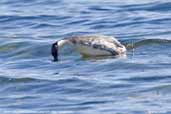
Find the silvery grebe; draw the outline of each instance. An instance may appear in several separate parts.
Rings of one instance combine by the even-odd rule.
[[[120,43],[117,39],[111,36],[95,35],[90,35],[88,36],[76,36],[68,38],[65,38],[56,42],[52,44],[51,53],[54,58],[54,61],[58,61],[58,55],[59,49],[60,49],[65,45],[67,44],[72,45],[76,48],[81,55],[92,56],[113,56],[126,54],[126,50],[125,46]]]

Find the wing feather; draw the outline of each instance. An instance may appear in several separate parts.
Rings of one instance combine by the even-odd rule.
[[[116,45],[117,47],[120,43],[113,37],[105,36],[93,35],[95,36],[76,36],[71,38],[70,41],[74,44],[78,44],[94,48],[95,49],[104,50],[109,52],[113,55],[119,54],[118,53],[116,50]]]

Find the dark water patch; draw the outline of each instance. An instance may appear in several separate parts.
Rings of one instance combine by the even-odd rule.
[[[48,24],[38,24],[32,27],[32,28],[36,29],[41,28],[47,28],[48,26],[48,28],[52,27],[50,28],[55,27],[56,27],[56,25]]]
[[[158,76],[154,75],[154,76],[149,75],[151,76],[147,76],[141,77],[143,76],[139,77],[138,78],[138,74],[137,77],[132,77],[127,79],[123,79],[125,80],[131,82],[129,81],[136,82],[142,82],[146,83],[149,82],[149,83],[158,81],[159,82],[165,80],[163,81],[167,80],[170,80],[171,78],[170,76]]]
[[[106,19],[104,17],[104,19],[93,21],[92,22],[90,21],[91,22],[83,25],[86,25],[91,26],[91,25],[104,24],[110,24],[118,22],[114,20]]]
[[[68,79],[64,79],[56,80],[54,83],[54,84],[47,86],[45,86],[37,90],[37,92],[42,92],[47,91],[52,92],[52,91],[59,94],[80,94],[80,95],[87,92],[92,92],[94,91],[89,88],[91,88],[90,86],[94,87],[93,86],[93,83],[89,82],[85,81],[87,80],[82,80],[75,78],[77,79],[71,78],[73,79],[69,78]],[[49,89],[52,88],[54,89]]]
[[[1,1],[0,3],[4,5],[7,5],[13,7],[25,7],[29,6],[28,7],[30,6],[34,6],[38,5],[36,6],[45,5],[51,5],[49,4],[53,5],[55,2],[55,4],[58,3],[63,3],[59,1],[48,1],[48,2],[45,0],[42,1],[38,0],[36,1],[32,0],[26,1],[28,0],[21,0],[23,1],[17,0],[9,0],[7,1]]]
[[[8,54],[12,54],[12,52],[16,52],[17,50],[15,49],[22,49],[19,47],[23,47],[27,48],[28,46],[28,42],[15,42],[11,43],[6,43],[0,46],[2,47],[0,49],[1,49],[1,53]]]
[[[0,18],[0,22],[6,23],[14,25],[23,25],[24,27],[23,23],[28,23],[32,24],[39,23],[36,21],[42,22],[42,23],[46,21],[51,20],[52,22],[55,21],[53,22],[61,21],[65,21],[70,18],[72,17],[68,16],[64,16],[48,15],[38,15],[32,16],[34,15],[30,16],[23,16],[17,15],[19,16],[13,15],[1,15]]]
[[[106,87],[107,90],[107,88],[116,89],[124,89],[133,87],[135,85],[129,84],[125,84],[127,83],[123,84],[113,84]]]
[[[164,44],[164,45],[168,45],[168,47],[171,43],[171,40],[167,39],[143,39],[145,40],[135,41],[131,41],[132,43],[125,44],[128,49],[136,48],[142,46],[150,45],[157,44],[160,46]],[[130,42],[129,40],[128,42]]]
[[[23,83],[35,81],[37,79],[29,78],[14,78],[2,77],[1,75],[0,80],[0,84],[14,83]]]
[[[121,7],[124,7],[124,10],[126,7],[126,10],[131,11],[139,11],[143,10],[148,11],[156,11],[160,12],[169,11],[171,10],[170,5],[171,7],[171,3],[169,2],[165,3],[161,3],[154,2],[150,3],[149,3],[137,5],[138,4],[132,5],[126,5]]]
[[[155,19],[148,21],[149,23],[156,24],[166,24],[170,23],[171,19],[170,21],[170,18],[158,18],[160,19]]]
[[[110,8],[104,7],[98,5],[96,6],[94,5],[90,7],[89,6],[88,10],[93,11],[99,11],[106,12],[112,10]]]
[[[171,93],[170,92],[171,86],[168,81],[168,83],[163,83],[159,82],[161,83],[157,85],[153,85],[151,84],[147,85],[146,89],[138,91],[144,94],[146,93],[147,94],[153,94],[159,96],[164,95],[165,96],[169,96]]]
[[[6,4],[14,4],[19,2],[19,0],[10,0],[8,1],[1,1],[1,3]],[[24,0],[20,1],[21,4],[25,3],[28,4],[26,3],[30,3],[34,2],[34,0],[26,1],[28,0]]]
[[[162,84],[159,86],[157,86],[149,89],[148,92],[152,91],[156,91],[157,93],[157,94],[170,95],[171,93],[170,94],[171,86],[170,84]]]
[[[79,24],[83,24],[89,21],[88,19],[84,19],[82,20],[78,20],[66,23],[68,25],[74,25]]]
[[[95,34],[91,32],[84,32],[76,31],[78,32],[73,32],[64,34],[63,33],[61,37],[65,38],[69,38],[73,36],[76,36],[88,34],[90,35],[91,34]]]
[[[27,95],[37,93],[37,89],[38,90],[43,87],[46,86],[50,85],[49,84],[49,82],[45,80],[41,80],[37,79],[36,80],[32,80],[27,82],[22,81],[20,82],[9,82],[7,86],[7,84],[3,84],[3,89],[4,93],[2,94],[6,94],[10,93],[12,96],[12,94],[16,94],[16,95],[18,94],[22,96],[22,93],[24,96],[27,92],[29,94]],[[15,84],[17,86],[12,86]],[[16,79],[14,80],[18,80],[20,79]]]
[[[109,101],[88,101],[90,102],[85,102],[78,104],[81,105],[91,105],[100,104],[104,104],[108,102]]]
[[[3,58],[12,58],[10,59],[14,58],[12,59],[17,58],[21,58],[36,57],[40,56],[43,57],[43,55],[48,56],[50,52],[48,51],[49,50],[45,51],[41,49],[46,48],[50,50],[50,48],[49,44],[42,44],[30,41],[29,42],[27,41],[23,42],[25,41],[21,42],[22,41],[15,42],[16,41],[12,42],[7,42],[1,45],[0,48],[1,55],[0,56]],[[36,49],[38,50],[35,50]]]

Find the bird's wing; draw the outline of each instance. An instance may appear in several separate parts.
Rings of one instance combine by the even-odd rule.
[[[116,47],[117,49],[115,42],[116,42],[114,38],[112,36],[111,38],[106,36],[99,36],[95,35],[93,36],[77,36],[70,39],[72,43],[76,44],[80,44],[86,46],[93,47],[93,48],[107,51],[114,55],[118,54],[118,52],[116,52]]]

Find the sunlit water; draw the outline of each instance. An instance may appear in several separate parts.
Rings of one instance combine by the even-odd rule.
[[[29,0],[0,0],[0,114],[22,113],[73,114],[171,114],[171,43],[145,43],[137,48],[128,50],[127,58],[111,58],[99,59],[93,58],[87,59],[83,58],[73,50],[66,47],[61,53],[59,62],[52,62],[52,58],[50,54],[50,48],[52,43],[61,38],[73,35],[100,34],[115,36],[122,42],[128,44],[133,44],[134,42],[146,39],[152,39],[171,40],[171,4],[170,0],[129,0],[125,1],[113,0],[104,1],[102,0]]]

